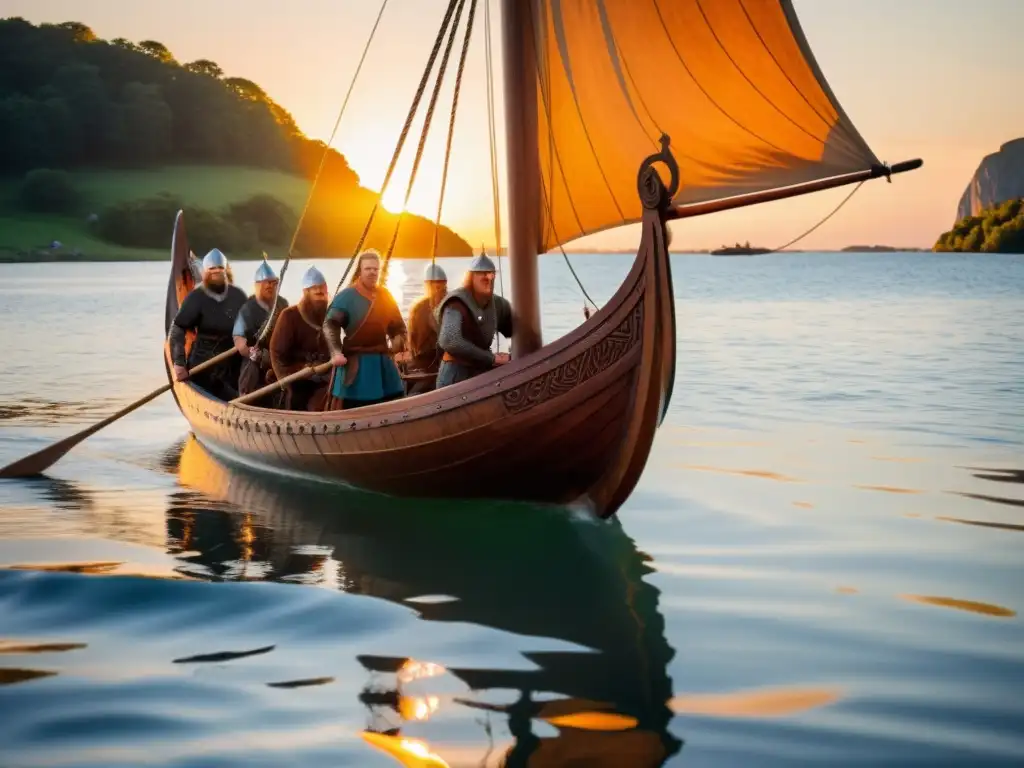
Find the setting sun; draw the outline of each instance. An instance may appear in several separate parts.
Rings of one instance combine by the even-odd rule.
[[[391,184],[384,193],[381,199],[381,203],[384,209],[391,213],[400,213],[405,209],[404,202],[404,192],[397,184]]]

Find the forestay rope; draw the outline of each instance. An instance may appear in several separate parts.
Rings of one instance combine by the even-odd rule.
[[[403,208],[396,223],[388,249],[384,255],[381,270],[381,281],[386,280],[389,262],[396,244],[400,228],[406,213],[406,208],[414,185],[439,94],[466,0],[458,0],[459,4],[450,32],[446,49],[441,61],[429,104],[403,203]],[[457,109],[462,77],[475,14],[476,0],[472,0],[458,68],[449,121],[449,125],[437,219],[435,223],[433,247],[436,251],[441,206],[443,199],[450,156],[452,135]]]
[[[437,35],[418,87],[387,171],[377,200],[374,204],[363,231],[335,291],[335,296],[340,292],[354,263],[364,244],[395,168],[425,89],[436,58],[456,6],[466,0],[449,0],[448,8]],[[425,123],[424,130],[428,127]]]
[[[484,10],[485,24],[485,45],[486,85],[491,181],[492,190],[495,249],[500,294],[504,298],[502,263],[502,249],[500,199],[495,118],[494,113],[494,94],[490,9],[490,0],[485,0]],[[500,334],[496,333],[496,353],[501,351]],[[483,244],[480,249],[483,253]]]
[[[564,260],[584,297],[583,311],[586,320],[590,318],[590,310],[586,303],[588,301],[597,309],[597,305],[589,295],[575,271],[563,246],[559,239],[555,228],[551,201],[545,184],[542,179],[539,185],[550,226]],[[548,89],[541,87],[541,99],[547,124],[550,132],[552,123],[550,107],[548,101]],[[538,81],[544,83],[540,55],[535,42],[532,46],[534,53],[534,60]],[[536,42],[537,37],[534,25],[532,4],[527,4],[527,16],[529,20],[531,35]],[[552,153],[560,166],[557,154],[557,149],[553,149]]]
[[[273,323],[277,310],[278,299],[285,274],[290,263],[302,224],[307,213],[318,181],[325,165],[327,157],[361,70],[371,44],[378,28],[385,9],[389,0],[383,0],[374,24],[371,30],[354,73],[328,141],[325,144],[317,170],[299,218],[293,233],[278,279],[278,283],[270,312],[257,338],[257,343],[264,341]]]
[[[467,26],[460,55],[453,94],[442,174],[439,197],[432,242],[431,257],[431,263],[436,264],[436,255],[439,242],[439,231],[451,153],[451,149],[458,104],[465,65],[475,17],[477,0],[472,0],[467,21]],[[488,0],[484,0],[486,9]]]

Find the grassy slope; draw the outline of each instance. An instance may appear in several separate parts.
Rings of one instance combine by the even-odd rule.
[[[270,193],[298,211],[305,201],[310,182],[302,177],[270,170],[236,167],[177,166],[154,170],[106,171],[79,171],[71,173],[84,198],[83,213],[77,217],[44,216],[27,214],[18,209],[17,194],[21,179],[0,179],[0,260],[17,260],[16,251],[45,248],[53,239],[59,240],[67,254],[76,249],[91,260],[168,259],[169,250],[125,248],[94,238],[89,232],[85,217],[91,212],[100,212],[105,206],[123,201],[148,197],[164,192],[174,194],[196,206],[215,210],[259,193]],[[173,222],[168,222],[168,248]]]

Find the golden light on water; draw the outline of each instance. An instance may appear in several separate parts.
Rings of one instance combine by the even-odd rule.
[[[450,768],[447,762],[431,751],[428,744],[420,740],[407,738],[402,736],[394,736],[368,731],[361,731],[361,737],[370,744],[394,757],[403,765],[413,768]]]
[[[397,672],[396,676],[401,683],[408,683],[415,680],[438,676],[445,673],[446,669],[441,665],[430,662],[420,662],[412,659],[408,659]]]
[[[719,693],[704,693],[686,694],[673,697],[667,704],[675,714],[686,714],[725,717],[752,717],[757,718],[790,716],[831,704],[839,700],[843,692],[837,688],[818,688],[782,687]]]
[[[385,282],[385,286],[392,295],[400,308],[404,307],[403,301],[404,297],[404,287],[407,280],[408,276],[402,261],[395,259],[391,259],[388,264],[388,273]]]
[[[588,711],[548,717],[544,719],[551,724],[557,726],[575,728],[584,730],[605,731],[613,731],[628,730],[636,727],[638,723],[636,718],[611,712],[598,712]]]
[[[439,697],[433,695],[425,697],[411,697],[401,696],[399,699],[399,713],[406,721],[425,721],[438,710],[440,702]]]

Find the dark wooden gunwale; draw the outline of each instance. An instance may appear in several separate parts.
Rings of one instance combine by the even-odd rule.
[[[188,382],[172,384],[176,402],[199,440],[217,455],[269,470],[328,480],[400,497],[487,498],[565,503],[586,499],[599,517],[613,515],[632,491],[646,463],[654,433],[667,407],[675,365],[675,325],[664,218],[679,178],[666,143],[661,153],[644,160],[638,182],[645,207],[641,244],[629,274],[608,303],[574,331],[535,352],[472,379],[440,390],[356,410],[319,413],[287,412],[221,402]],[[187,237],[181,212],[175,223],[165,320],[168,329],[181,297],[192,287]],[[607,387],[620,387],[624,396],[607,398],[607,409],[594,411],[593,403]],[[651,163],[665,161],[672,173],[671,192],[665,188]],[[165,365],[170,379],[169,351],[165,343]]]

